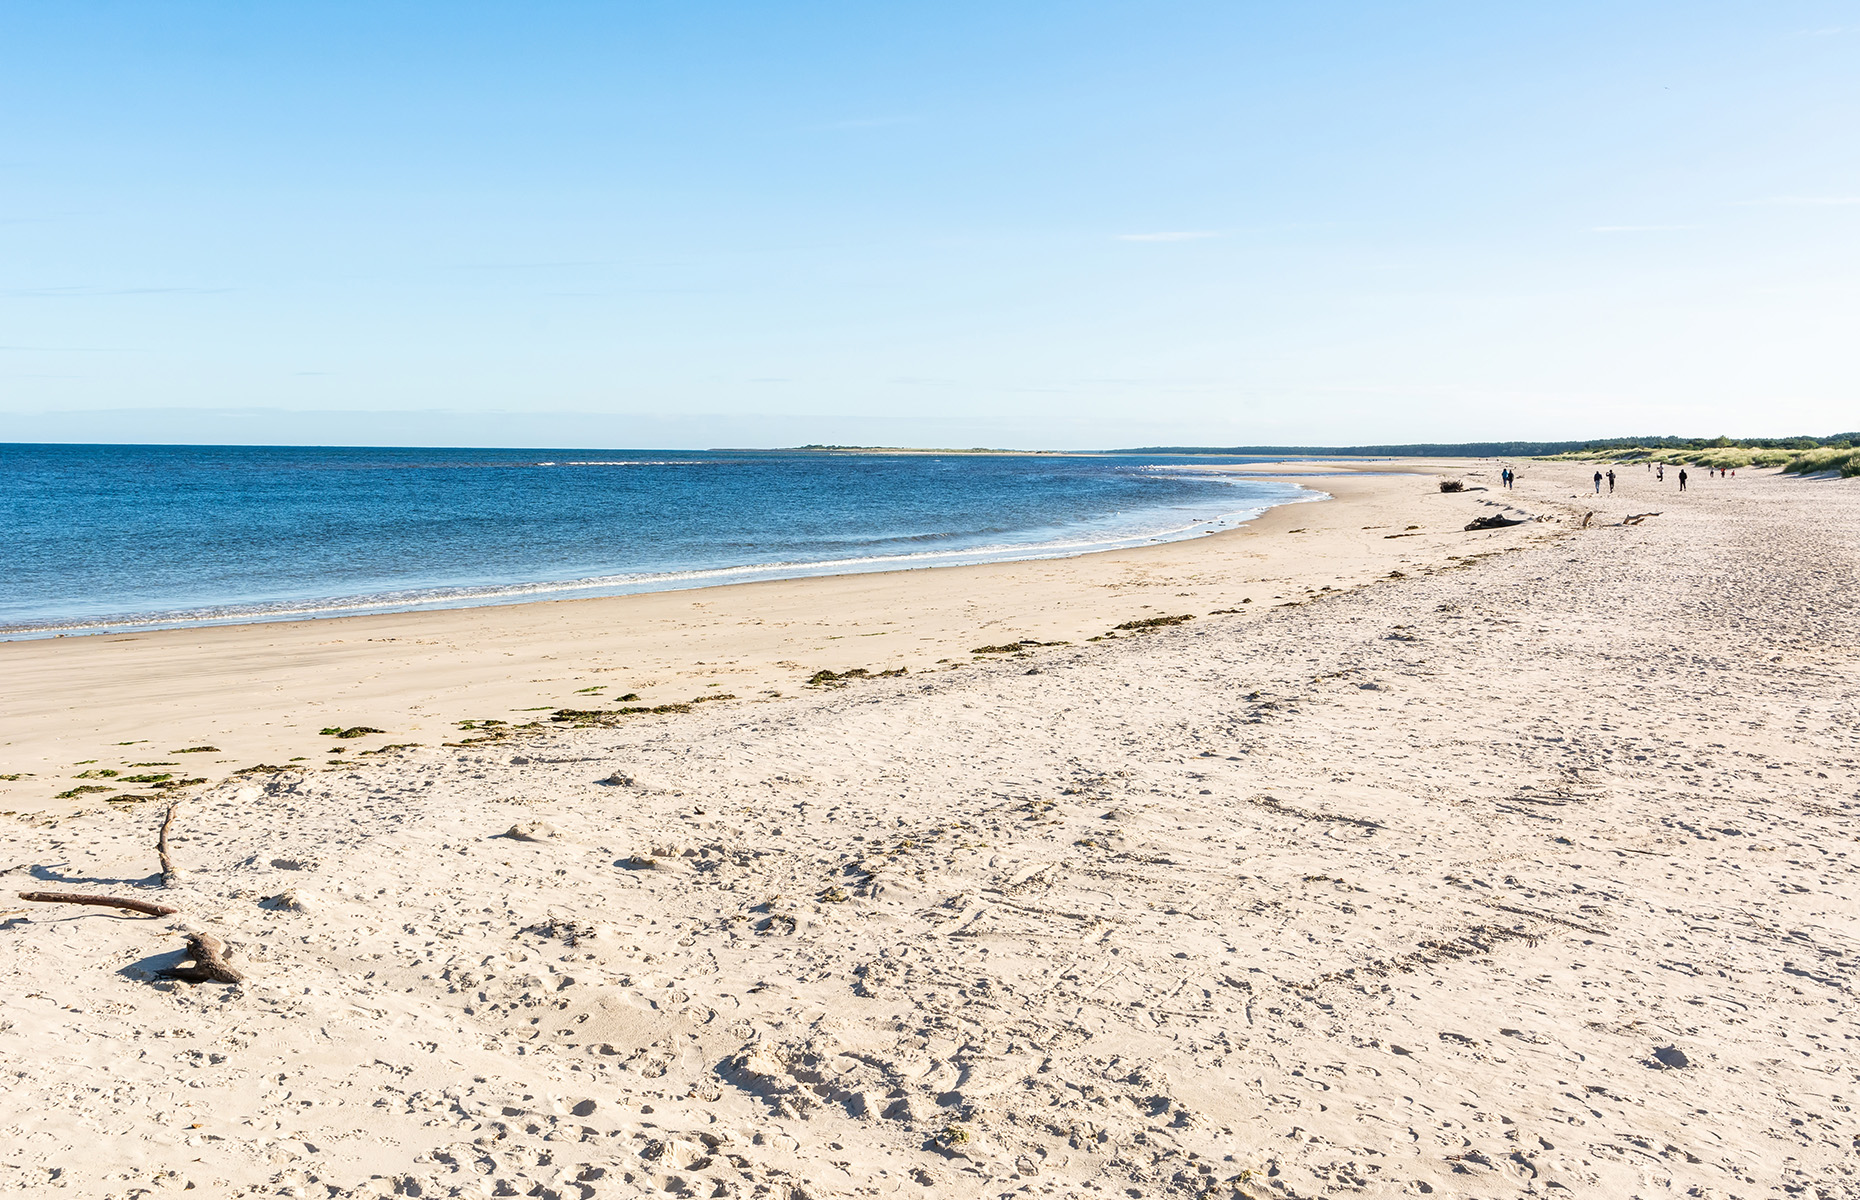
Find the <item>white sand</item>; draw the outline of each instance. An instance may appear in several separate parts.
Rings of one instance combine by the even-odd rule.
[[[7,886],[166,895],[186,910],[171,920],[5,902],[0,980],[0,1193],[555,1196],[1663,1196],[1856,1195],[1860,806],[1860,485],[1749,474],[1677,497],[1631,471],[1617,497],[1570,499],[1586,468],[1529,466],[1517,502],[1536,512],[1597,509],[1596,524],[1459,535],[1465,557],[1252,616],[1214,616],[1124,640],[1048,648],[961,670],[379,760],[357,771],[302,770],[216,785],[184,803],[175,848],[189,879],[163,893],[153,873],[158,804],[29,814],[0,823]],[[158,981],[190,926],[222,934],[251,978],[243,987]]]

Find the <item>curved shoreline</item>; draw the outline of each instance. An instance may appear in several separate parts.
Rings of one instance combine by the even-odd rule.
[[[189,777],[218,778],[256,764],[341,762],[380,744],[432,745],[456,738],[460,721],[527,721],[552,708],[586,708],[629,694],[648,707],[729,693],[744,703],[801,688],[817,671],[958,669],[980,648],[1022,640],[1083,642],[1125,622],[1164,614],[1243,622],[1280,604],[1439,564],[1478,539],[1462,526],[1489,501],[1478,493],[1440,494],[1430,474],[1482,468],[1458,464],[1414,464],[1415,474],[1392,475],[1298,463],[1266,474],[1320,483],[1332,500],[1274,507],[1254,521],[1206,537],[1058,558],[794,578],[629,595],[0,642],[0,777],[0,806],[43,805],[76,786],[116,787],[108,778],[75,780],[85,770],[133,774],[137,763],[169,763]],[[365,725],[387,732],[335,743],[317,730]],[[173,749],[215,746],[216,750],[176,759]]]
[[[328,619],[386,613],[430,611],[695,590],[745,583],[1066,558],[1210,536],[1243,525],[1278,507],[1326,500],[1327,494],[1300,487],[1304,493],[1197,519],[1173,528],[1099,539],[1053,541],[797,562],[752,563],[663,572],[619,573],[575,579],[408,589],[373,594],[207,607],[97,618],[0,625],[0,642],[49,638]]]

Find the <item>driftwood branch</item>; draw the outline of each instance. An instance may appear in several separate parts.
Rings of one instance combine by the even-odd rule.
[[[124,909],[152,916],[169,916],[179,912],[179,908],[151,902],[116,896],[53,892],[19,892],[19,898],[26,901],[56,903],[70,903]]]
[[[168,977],[192,983],[213,982],[235,985],[244,982],[245,975],[227,962],[229,951],[225,942],[212,934],[197,931],[187,934],[186,951],[188,965],[171,968],[162,973]],[[176,915],[180,910],[173,906],[125,897],[61,892],[19,892],[19,899],[36,902],[65,903],[116,908],[161,917]],[[179,806],[178,800],[168,808],[158,834],[158,850],[163,887],[172,887],[181,877],[174,865],[169,839]]]
[[[169,834],[178,810],[179,802],[177,801],[170,805],[160,829],[158,841],[158,852],[161,868],[162,886],[171,888],[177,882],[179,875],[174,866],[169,845]]]
[[[1637,514],[1631,514],[1625,517],[1622,522],[1623,525],[1631,525],[1638,524],[1646,518],[1662,515],[1659,511]]]
[[[187,940],[187,955],[195,965],[171,968],[163,973],[167,976],[189,982],[215,982],[233,984],[243,983],[245,976],[227,963],[228,948],[222,940],[209,933],[195,932],[189,934]]]

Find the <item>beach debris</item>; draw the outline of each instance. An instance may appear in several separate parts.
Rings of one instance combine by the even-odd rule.
[[[1496,514],[1477,518],[1464,527],[1465,531],[1474,531],[1506,528],[1527,523],[1527,518],[1508,517],[1502,514]]]
[[[1465,485],[1463,481],[1455,479],[1439,481],[1438,488],[1441,493],[1458,493],[1465,490]]]
[[[32,902],[53,903],[64,903],[117,908],[157,917],[174,915],[179,912],[178,908],[149,901],[108,895],[34,891],[17,893],[19,899]]]
[[[1653,1064],[1662,1069],[1682,1069],[1691,1066],[1690,1058],[1674,1044],[1655,1048],[1652,1052]]]
[[[366,726],[336,727],[324,727],[319,731],[320,735],[346,739],[350,739],[363,736],[384,733],[384,730]]]
[[[1623,518],[1621,525],[1633,525],[1641,523],[1645,518],[1663,515],[1661,512],[1646,512],[1648,513],[1631,514]]]
[[[552,826],[543,822],[520,822],[512,825],[502,836],[514,840],[529,842],[541,842],[560,839],[562,835]]]
[[[826,687],[844,687],[847,682],[855,679],[896,677],[908,674],[908,668],[900,667],[888,670],[873,672],[865,668],[853,668],[843,672],[824,670],[817,671],[807,682],[809,686]]]
[[[56,794],[55,799],[72,799],[87,794],[112,792],[116,789],[110,787],[86,784],[78,786],[63,792]]]
[[[1122,623],[1114,627],[1114,631],[1149,632],[1158,629],[1182,624],[1195,619],[1193,614],[1180,614],[1137,619]]]
[[[158,838],[158,855],[161,867],[162,887],[172,887],[182,878],[181,873],[174,866],[169,843],[169,837],[179,806],[178,801],[170,805],[160,828]]]
[[[244,982],[245,976],[226,961],[229,949],[224,941],[212,934],[200,930],[187,934],[186,957],[195,965],[170,968],[162,973],[168,977],[188,982],[213,982],[236,984]]]
[[[971,654],[1007,654],[1018,653],[1031,648],[1066,645],[1071,643],[1062,641],[1044,642],[1033,639],[1022,639],[1016,642],[976,647],[971,650]]]
[[[218,747],[209,745],[203,745],[172,750],[170,753],[180,754],[187,753],[217,753],[221,752]]]

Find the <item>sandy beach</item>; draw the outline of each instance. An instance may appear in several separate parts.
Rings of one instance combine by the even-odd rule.
[[[1491,464],[1409,463],[1397,474],[1295,469],[1334,500],[1285,507],[1232,534],[1075,559],[772,583],[659,595],[0,645],[0,863],[8,887],[0,904],[0,1194],[552,1197],[1683,1196],[1859,1195],[1860,977],[1860,482],[1747,472],[1677,494],[1630,467],[1615,495],[1591,496],[1588,465],[1525,463],[1518,491],[1501,493]],[[189,931],[224,939],[240,984],[172,980]],[[165,917],[12,900],[28,889],[122,894],[179,908]],[[649,707],[729,694],[688,710],[550,721],[556,711]],[[174,797],[175,877],[163,887],[155,843]],[[176,792],[125,781],[138,771],[204,779]],[[1543,520],[1466,533],[1497,506]],[[1486,490],[1440,494],[1441,474]],[[808,687],[818,671],[871,673]]]
[[[1389,474],[1388,463],[1367,466],[1260,465],[1246,474],[1295,479],[1332,501],[1284,506],[1237,530],[1189,541],[1063,559],[765,582],[643,595],[0,643],[0,810],[30,808],[76,786],[138,795],[148,790],[115,778],[162,774],[214,782],[252,765],[326,762],[392,745],[436,746],[461,737],[460,721],[534,722],[557,708],[589,709],[629,694],[650,707],[721,693],[754,700],[798,693],[817,671],[941,670],[973,660],[975,647],[1030,640],[1082,642],[1127,621],[1232,607],[1254,612],[1465,551],[1465,521],[1505,502],[1494,490],[1443,497],[1427,475]],[[320,729],[378,728],[382,734],[331,740]],[[1476,464],[1473,487],[1493,483]]]

